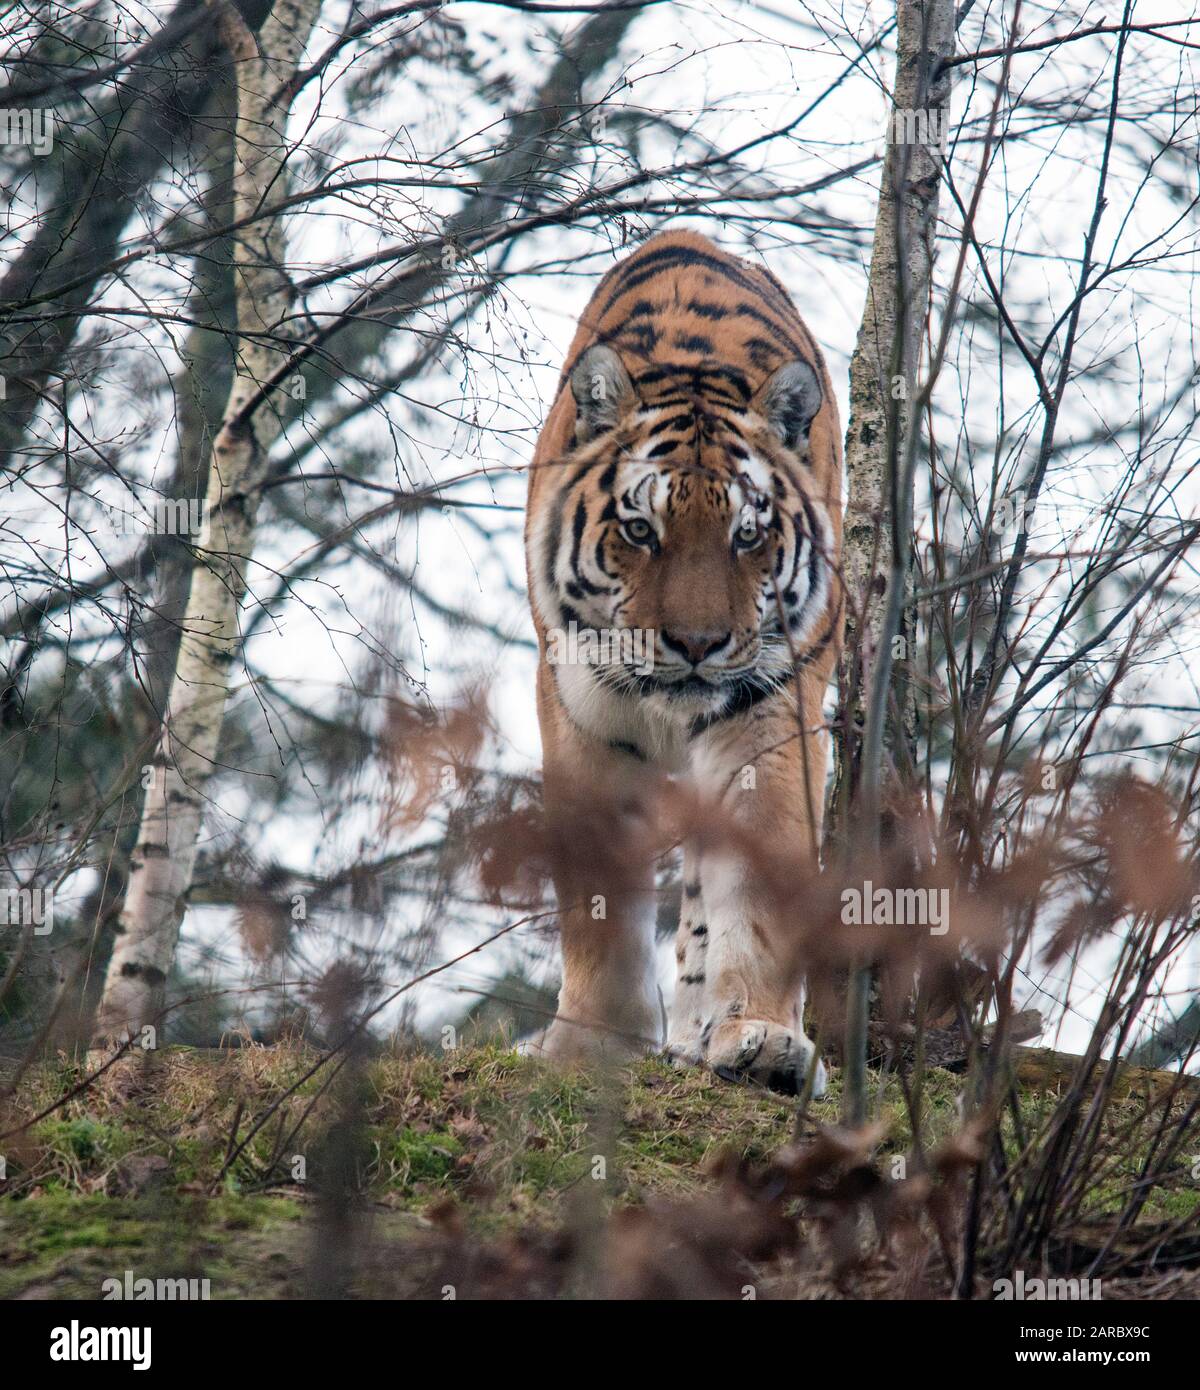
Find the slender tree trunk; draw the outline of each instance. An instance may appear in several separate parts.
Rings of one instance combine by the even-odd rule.
[[[172,394],[178,423],[175,460],[164,496],[185,501],[204,497],[212,442],[219,430],[233,372],[230,331],[235,327],[231,237],[215,235],[193,262],[193,281],[186,316],[193,325],[184,340]],[[100,996],[114,940],[111,925],[126,895],[131,857],[138,842],[144,797],[137,781],[128,789],[128,812],[122,811],[120,824],[96,844],[96,861],[102,870],[95,888],[84,900],[72,934],[59,949],[61,1012],[55,1032],[56,1044],[69,1047],[91,1035],[92,1017]],[[189,592],[195,536],[157,534],[146,537],[147,583],[154,587],[142,622],[129,636],[138,649],[138,694],[124,697],[132,709],[129,744],[143,744],[162,723],[174,674]],[[226,61],[212,79],[213,93],[197,128],[193,157],[208,181],[201,204],[208,224],[215,232],[232,222],[232,153],[237,109],[230,65]]]
[[[258,391],[284,359],[281,326],[292,304],[292,289],[284,269],[284,219],[262,216],[239,231],[234,254],[238,350],[235,375],[212,454],[199,548],[160,744],[154,761],[126,895],[96,1025],[97,1039],[111,1039],[158,1021],[191,879],[208,780],[216,757],[231,674],[237,657],[239,609],[255,538],[258,481],[279,428],[279,415]],[[289,85],[320,7],[320,0],[278,0],[255,38],[231,5],[219,18],[239,86],[234,181],[234,221],[253,217],[263,205],[286,197]]]
[[[565,156],[556,148],[571,148],[562,135],[584,110],[582,84],[611,61],[637,10],[621,9],[589,16],[567,39],[562,57],[551,68],[526,111],[516,113],[510,124],[510,151],[484,185],[447,221],[447,240],[469,242],[472,234],[507,214],[534,186],[549,186]],[[455,274],[438,263],[406,284],[391,303],[380,299],[376,309],[392,309],[386,318],[348,321],[338,334],[340,371],[310,361],[304,368],[307,409],[326,396],[334,383],[379,348],[385,335],[407,319],[438,284]],[[191,559],[183,566],[180,543],[167,542],[180,565],[171,572],[172,584],[159,591],[157,620],[147,625],[148,666],[146,683],[155,701],[174,673],[175,634],[182,622]],[[207,425],[183,400],[179,406],[181,421],[180,455],[176,467],[176,483],[186,489],[189,478],[205,476],[208,466]],[[209,306],[224,302],[223,273],[220,285],[198,285],[198,292],[207,296],[205,313],[196,308],[191,317],[205,319]],[[264,409],[287,420],[295,408],[287,398],[270,402]],[[152,969],[169,971],[179,924],[171,931],[166,965],[152,960]],[[184,355],[190,359],[193,339],[201,343],[212,337],[205,328],[192,331]],[[201,364],[214,377],[216,364]],[[139,843],[144,839],[146,823],[143,819]],[[214,206],[214,223],[223,218]],[[182,579],[182,598],[174,592]],[[224,113],[208,115],[223,122]],[[224,221],[235,216],[226,208]],[[162,789],[149,789],[161,798]],[[223,92],[219,77],[213,83]]]
[[[840,705],[834,740],[833,842],[843,856],[856,851],[872,857],[879,844],[879,796],[885,747],[903,767],[916,732],[908,671],[912,643],[910,542],[917,420],[911,418],[922,325],[926,317],[950,89],[949,75],[939,75],[941,63],[953,53],[955,26],[954,0],[898,0],[896,71],[864,313],[850,367],[850,417],[846,439],[847,502],[842,563],[848,598],[845,648],[839,673]],[[848,994],[843,1119],[858,1124],[865,1116],[865,1059],[870,970],[866,962],[851,971]]]
[[[165,495],[183,501],[205,498],[212,445],[220,429],[234,370],[236,316],[233,235],[215,235],[193,262],[193,283],[187,310],[192,325],[181,347],[181,365],[173,383],[173,400],[178,422],[175,460]],[[144,687],[156,723],[164,716],[176,665],[179,636],[187,607],[195,536],[154,535],[146,541],[153,555],[153,600],[139,634],[143,645]],[[213,94],[204,114],[204,130],[194,143],[193,159],[208,182],[201,204],[208,226],[218,233],[233,222],[233,150],[237,118],[234,70],[227,64],[213,80]]]

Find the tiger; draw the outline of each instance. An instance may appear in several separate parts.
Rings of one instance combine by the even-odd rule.
[[[571,842],[552,861],[564,965],[556,1012],[540,1040],[543,1054],[575,1061],[660,1051],[680,1066],[706,1065],[719,1075],[789,1093],[825,1090],[825,1068],[803,1026],[804,988],[793,969],[797,923],[782,921],[745,858],[696,843],[684,844],[676,949],[676,987],[668,1014],[658,985],[654,856],[647,841],[647,778],[685,779],[767,853],[799,866],[816,862],[828,743],[821,705],[842,645],[843,604],[839,578],[842,455],[838,411],[824,357],[776,276],[687,229],[653,235],[605,273],[582,315],[529,468],[525,535],[528,588],[538,644],[537,707],[542,741],[544,814]]]

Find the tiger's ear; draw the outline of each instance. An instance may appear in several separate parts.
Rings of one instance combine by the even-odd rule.
[[[768,380],[755,397],[754,406],[788,448],[795,449],[807,443],[810,426],[822,403],[823,395],[820,381],[813,367],[800,358],[781,366]]]
[[[622,411],[635,395],[633,383],[618,354],[605,344],[595,344],[582,354],[571,374],[570,384],[576,407],[575,443],[581,444],[606,431],[614,428]]]

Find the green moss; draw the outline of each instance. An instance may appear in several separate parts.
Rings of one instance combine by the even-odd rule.
[[[165,1197],[130,1199],[80,1195],[59,1191],[26,1201],[0,1201],[0,1299],[43,1286],[56,1297],[100,1298],[103,1280],[129,1269],[138,1277],[177,1276],[187,1270],[210,1274],[210,1267],[223,1259],[244,1263],[250,1253],[281,1232],[292,1233],[302,1213],[294,1201],[262,1198],[212,1199]],[[256,1239],[245,1245],[247,1232]]]
[[[1156,1191],[1148,1203],[1148,1210],[1152,1217],[1166,1221],[1179,1221],[1200,1213],[1200,1192],[1193,1190]]]
[[[69,1119],[46,1119],[34,1131],[35,1138],[44,1143],[48,1149],[66,1159],[87,1163],[97,1158],[118,1156],[128,1150],[127,1135],[112,1125],[84,1115]]]
[[[446,1131],[422,1133],[406,1125],[392,1140],[390,1147],[382,1157],[384,1162],[388,1164],[387,1181],[408,1192],[421,1184],[444,1185],[453,1173],[457,1158],[463,1151],[461,1142]]]

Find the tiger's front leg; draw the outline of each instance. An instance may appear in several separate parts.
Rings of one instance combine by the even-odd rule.
[[[676,999],[684,1004],[673,1012],[668,1052],[680,1060],[700,1060],[728,1079],[748,1079],[789,1094],[803,1091],[811,1070],[816,1096],[825,1090],[826,1074],[803,1024],[804,988],[798,969],[797,937],[805,923],[791,919],[765,885],[754,863],[718,844],[706,849],[684,889],[684,919],[687,915],[688,885],[703,921],[680,927],[682,951]],[[815,863],[825,766],[824,739],[809,732],[803,739],[790,695],[780,694],[773,704],[717,726],[696,740],[692,765],[703,790],[747,833],[749,842],[775,861],[795,865],[798,874]]]
[[[545,743],[544,789],[561,935],[563,974],[556,1015],[543,1040],[543,1050],[555,1059],[624,1058],[659,1049],[662,1039],[662,1003],[657,981],[655,945],[656,901],[649,816],[652,790],[647,773],[627,753],[611,748],[568,726],[557,725]]]
[[[667,1053],[670,1059],[680,1065],[696,1064],[703,1060],[702,1035],[707,1014],[706,997],[709,932],[700,879],[700,860],[694,848],[689,847],[684,851],[680,918],[675,941],[676,981],[669,1022]]]

